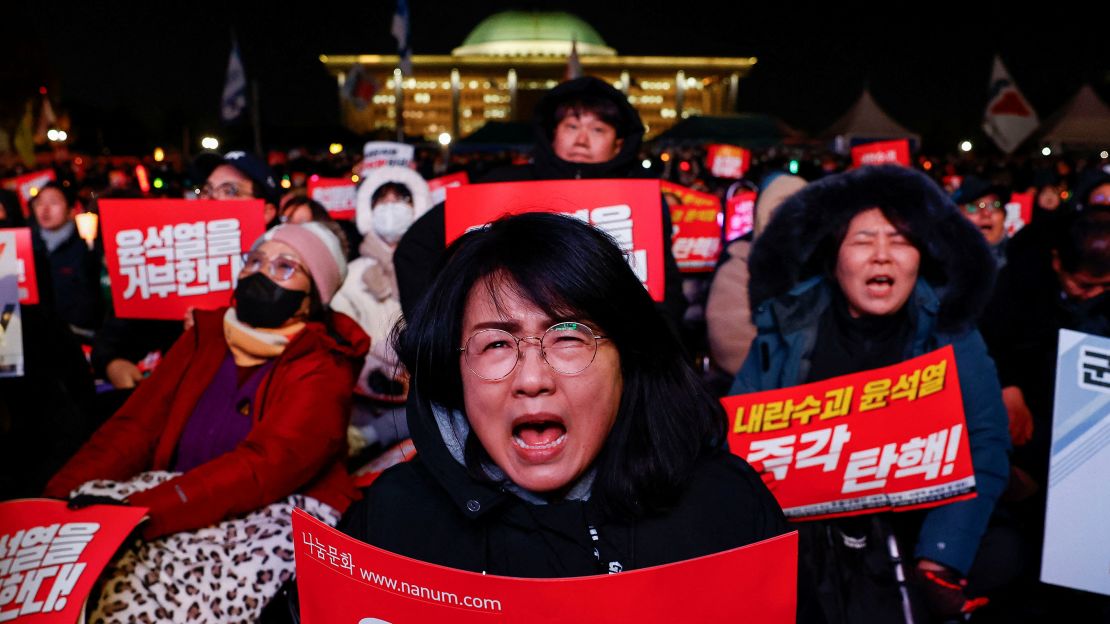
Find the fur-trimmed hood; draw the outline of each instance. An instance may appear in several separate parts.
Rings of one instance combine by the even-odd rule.
[[[406,167],[388,166],[374,169],[369,172],[358,189],[356,197],[356,224],[361,234],[368,237],[378,238],[372,229],[373,217],[371,200],[375,192],[382,186],[388,183],[398,183],[407,187],[413,198],[414,222],[432,207],[429,185],[415,170]]]
[[[817,275],[827,274],[834,265],[840,242],[850,220],[859,212],[879,206],[892,220],[907,225],[909,237],[921,253],[920,276],[934,289],[940,301],[938,327],[947,330],[965,327],[975,321],[990,295],[995,277],[995,264],[984,238],[934,182],[920,172],[899,166],[885,165],[864,167],[822,179],[807,186],[787,199],[778,209],[764,232],[756,241],[749,260],[750,274],[749,292],[753,315],[762,303],[785,294],[800,282]]]

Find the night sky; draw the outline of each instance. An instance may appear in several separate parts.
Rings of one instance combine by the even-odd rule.
[[[949,151],[961,137],[978,137],[993,53],[1000,53],[1019,86],[1044,120],[1088,81],[1110,102],[1110,45],[1090,3],[1053,2],[1036,11],[1016,11],[1017,3],[825,3],[813,6],[785,1],[769,3],[729,3],[590,0],[556,2],[491,0],[482,2],[410,0],[414,52],[447,55],[483,17],[506,9],[565,10],[587,20],[620,55],[757,56],[760,62],[740,87],[740,110],[773,114],[805,132],[818,132],[843,114],[867,83],[880,104],[900,123],[924,135],[927,149]],[[207,131],[220,132],[217,113],[233,28],[239,40],[248,77],[259,81],[265,142],[324,144],[340,134],[335,84],[318,61],[319,54],[394,53],[397,47],[389,32],[394,0],[351,3],[319,1],[295,5],[254,2],[192,3],[120,2],[103,5],[26,2],[5,25],[0,73],[0,123],[12,126],[25,100],[46,84],[58,108],[70,111],[81,146],[109,145],[120,151],[181,143],[183,125],[196,137]]]

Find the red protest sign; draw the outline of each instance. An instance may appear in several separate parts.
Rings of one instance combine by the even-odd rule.
[[[56,180],[55,172],[51,169],[34,172],[13,178],[4,179],[0,184],[3,188],[18,193],[24,217],[30,216],[29,202],[41,187],[48,182]]]
[[[660,215],[660,182],[656,180],[558,180],[553,181],[519,182],[468,185],[448,189],[445,211],[446,244],[450,243],[470,229],[487,224],[502,216],[530,212],[558,213],[576,217],[610,234],[626,254],[630,265],[655,301],[662,301],[664,292],[662,219]]]
[[[357,188],[350,178],[324,178],[314,175],[309,178],[307,186],[308,197],[322,204],[331,216],[335,219],[353,219],[355,215],[356,205]]]
[[[735,194],[726,202],[725,217],[725,240],[730,242],[743,236],[754,229],[754,210],[757,197],[757,193],[753,191],[743,191]]]
[[[142,507],[96,505],[77,510],[69,510],[63,500],[18,500],[0,503],[0,622],[15,619],[25,624],[64,622],[76,622],[81,618],[85,603],[97,578],[109,562],[122,542],[146,514],[147,509]]]
[[[714,144],[707,147],[706,164],[713,176],[721,178],[740,179],[750,167],[751,159],[750,151],[737,146],[721,144]]]
[[[788,517],[809,519],[935,506],[975,496],[975,484],[955,359],[951,345],[896,365],[789,388],[722,398],[730,422],[729,444],[732,451],[775,478],[771,488]]]
[[[17,280],[19,292],[19,304],[32,305],[39,303],[39,295],[33,254],[30,228],[23,228],[0,228],[0,233],[9,233],[13,236],[18,275]],[[0,244],[5,244],[2,237],[0,239]]]
[[[660,186],[669,206],[672,223],[672,252],[681,272],[703,272],[713,270],[719,257],[721,245],[722,219],[720,202],[716,195],[696,191],[664,180]]]
[[[897,164],[904,166],[910,166],[910,150],[908,140],[902,140],[874,142],[851,148],[851,154],[854,168],[866,165]]]
[[[199,201],[152,199],[148,200],[104,200],[100,202],[101,225],[115,312],[117,317],[180,320],[188,307],[214,308],[228,304],[241,266],[241,255],[264,231],[263,202],[259,200],[239,201]]]
[[[1020,193],[1013,193],[1009,201],[1005,206],[1004,227],[1007,235],[1012,237],[1018,231],[1031,222],[1034,202],[1034,190]]]
[[[455,188],[469,183],[469,178],[467,172],[463,171],[435,178],[428,181],[428,186],[431,193],[431,204],[435,205],[446,201],[446,190],[449,188]]]
[[[770,624],[795,622],[798,533],[791,533],[755,544],[683,562],[608,575],[557,579],[526,579],[480,574],[443,567],[396,555],[346,536],[297,509],[293,515],[296,573],[302,620],[306,624],[338,622],[449,622],[460,623],[515,622],[550,623],[577,622],[605,622],[609,623],[750,621]],[[741,586],[750,600],[732,601],[721,598],[732,594]]]

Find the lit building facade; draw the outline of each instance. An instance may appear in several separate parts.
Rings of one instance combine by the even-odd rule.
[[[754,66],[756,58],[622,56],[606,45],[596,30],[575,16],[565,13],[509,11],[493,15],[480,23],[451,55],[413,55],[413,76],[401,77],[397,55],[321,55],[320,60],[337,80],[345,125],[359,134],[395,128],[400,114],[406,135],[433,139],[445,131],[455,138],[467,136],[489,121],[529,120],[534,106],[543,93],[564,79],[573,41],[583,73],[606,80],[626,94],[643,118],[649,139],[689,116],[734,113],[740,81]]]

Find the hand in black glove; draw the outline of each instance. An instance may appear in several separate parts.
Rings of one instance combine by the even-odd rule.
[[[966,593],[967,580],[954,570],[940,564],[924,559],[919,561],[916,567],[916,576],[917,584],[925,598],[926,605],[933,616],[946,620],[964,620],[970,613],[990,602],[986,597],[969,598]]]
[[[112,497],[86,494],[80,494],[70,498],[67,503],[67,507],[72,510],[76,510],[95,505],[109,505],[128,506],[129,503]]]

